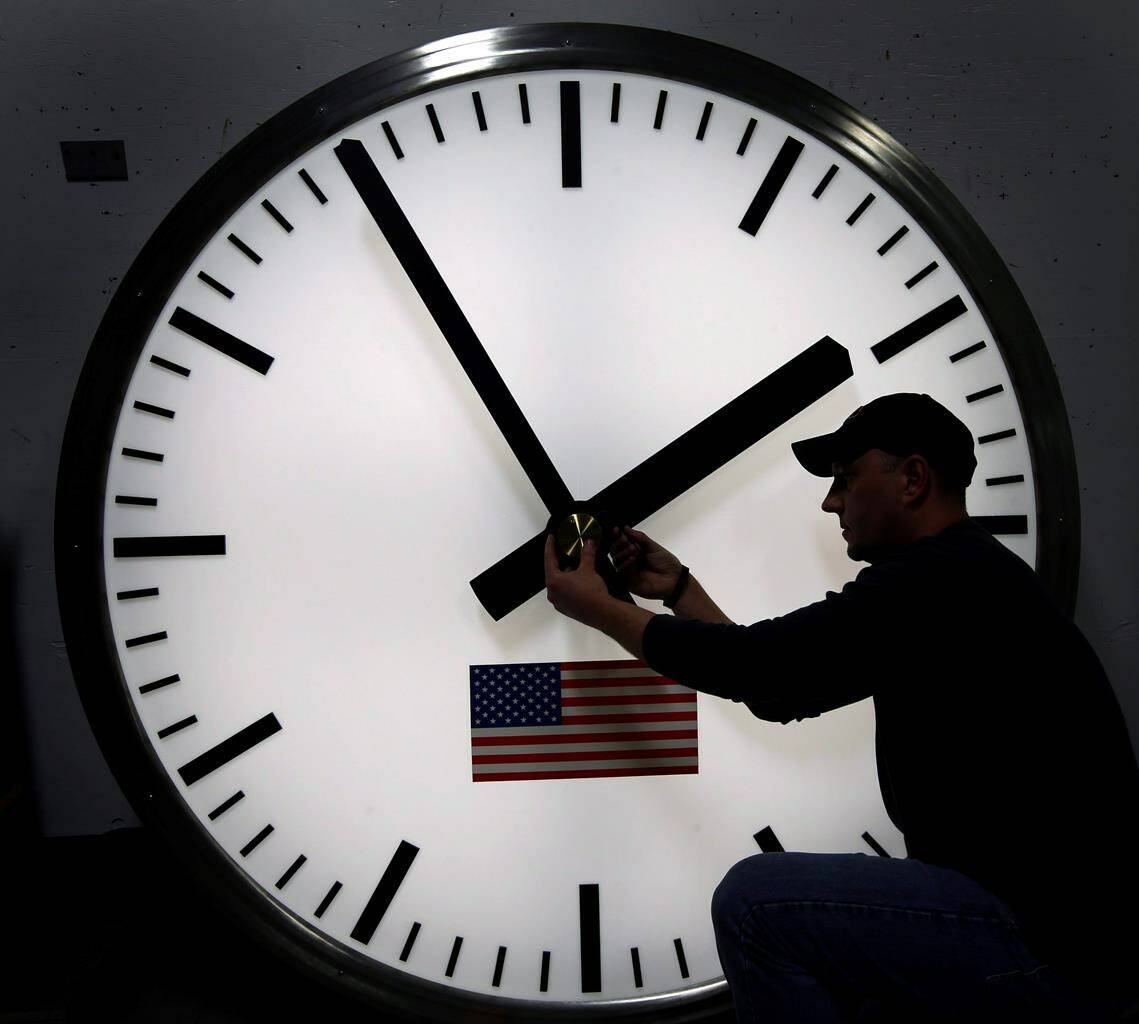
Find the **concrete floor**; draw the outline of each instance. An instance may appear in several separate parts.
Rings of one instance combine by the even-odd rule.
[[[274,1020],[374,1022],[391,1019],[296,972],[248,939],[195,893],[184,871],[145,829],[122,829],[99,836],[64,837],[20,842],[5,851],[4,912],[7,936],[0,987],[0,1022],[82,1021],[136,1024],[251,1024]]]
[[[145,828],[124,828],[101,835],[11,840],[4,844],[4,870],[0,871],[7,951],[0,957],[0,1024],[58,1021],[139,1024],[257,1024],[275,1020],[377,1024],[396,1020],[295,971],[232,925],[201,896],[168,847]],[[734,1015],[720,1015],[704,1024],[733,1024]]]

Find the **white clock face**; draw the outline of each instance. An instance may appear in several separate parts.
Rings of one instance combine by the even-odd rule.
[[[614,761],[622,721],[583,728],[581,775],[629,763],[651,773],[511,780],[519,761],[477,782],[473,778],[471,668],[629,659],[605,636],[558,615],[539,592],[496,621],[478,601],[470,581],[543,529],[550,516],[333,150],[345,138],[362,142],[573,497],[591,496],[826,336],[846,349],[853,373],[796,416],[637,525],[677,554],[736,622],[754,622],[819,599],[856,575],[835,519],[819,509],[829,482],[805,474],[789,451],[792,440],[833,430],[854,408],[886,392],[926,391],[962,419],[977,437],[978,468],[967,498],[971,515],[1020,517],[999,539],[1031,565],[1037,545],[1033,472],[1016,392],[979,304],[936,241],[881,185],[829,144],[764,110],[693,85],[639,74],[564,69],[485,77],[414,96],[329,136],[251,194],[190,263],[142,347],[118,417],[105,488],[105,581],[116,652],[140,726],[192,815],[238,868],[311,929],[373,961],[465,993],[566,1003],[661,997],[722,982],[708,907],[725,871],[773,838],[790,850],[906,854],[878,793],[870,700],[788,726],[756,720],[743,705],[700,695],[681,735],[640,760]],[[637,713],[637,693],[665,693],[667,686],[597,690],[617,699],[610,717]]]

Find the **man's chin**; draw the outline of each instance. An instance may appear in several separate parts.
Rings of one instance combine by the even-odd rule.
[[[865,562],[872,564],[888,555],[892,549],[885,545],[878,546],[862,544],[847,540],[847,555],[851,560]]]

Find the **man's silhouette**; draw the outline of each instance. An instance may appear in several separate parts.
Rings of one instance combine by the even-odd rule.
[[[664,600],[675,615],[658,614],[610,597],[588,547],[578,569],[560,570],[546,543],[547,597],[559,611],[605,632],[662,674],[706,693],[741,702],[762,719],[789,724],[872,696],[875,704],[878,775],[886,810],[905,838],[907,858],[797,853],[758,854],[734,865],[713,894],[712,913],[720,956],[740,1021],[906,1020],[1109,1020],[1135,997],[1139,774],[1119,705],[1095,652],[1023,561],[966,514],[965,493],[976,465],[969,429],[928,395],[896,394],[860,406],[835,432],[791,445],[808,472],[834,479],[821,507],[838,517],[850,558],[870,563],[849,583],[814,604],[746,626],[733,623],[674,556],[639,530],[616,530],[611,553],[621,579],[633,595]]]

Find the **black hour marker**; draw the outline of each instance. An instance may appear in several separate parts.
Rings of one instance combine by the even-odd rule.
[[[207,815],[211,821],[215,820],[242,799],[246,796],[243,791],[239,790]]]
[[[487,124],[483,108],[480,92],[476,90],[472,94],[473,102],[476,114],[479,130],[483,132],[487,131]]]
[[[168,635],[166,631],[154,633],[125,640],[125,648],[133,648],[168,639]]]
[[[1015,483],[1023,483],[1025,478],[1023,474],[1017,474],[999,477],[989,478],[985,480],[986,486],[994,486],[1005,485]]]
[[[309,189],[322,205],[327,204],[327,199],[323,193],[316,184],[306,170],[302,168],[298,172],[298,174]]]
[[[197,717],[192,715],[161,730],[157,733],[158,738],[163,739],[184,729],[189,726],[197,723]]]
[[[171,410],[138,401],[135,401],[132,406],[137,410],[149,413],[170,419],[175,418],[175,412]]]
[[[966,400],[971,403],[1004,391],[1003,385],[998,384],[988,388],[975,392],[966,396]]]
[[[745,153],[752,137],[755,128],[757,124],[757,119],[753,117],[749,119],[748,125],[746,127],[736,151],[738,156],[743,156]]]
[[[293,227],[289,221],[282,215],[268,199],[261,201],[261,205],[286,232],[291,234]]]
[[[419,850],[417,846],[401,840],[373,893],[352,930],[351,937],[365,945],[369,942],[396,894]]]
[[[421,926],[419,922],[414,922],[403,947],[399,957],[401,962],[406,962],[410,954]]]
[[[190,786],[248,751],[269,737],[280,731],[282,727],[273,713],[269,713],[190,761],[177,770],[184,784]]]
[[[174,674],[146,684],[139,687],[139,693],[142,694],[148,693],[163,687],[179,682],[181,677],[178,674]]]
[[[753,837],[762,851],[766,853],[780,852],[784,852],[784,847],[778,839],[770,826],[768,826],[755,833]]]
[[[1016,435],[1016,430],[1012,428],[981,436],[977,438],[979,444],[987,444],[995,441],[1012,437]]]
[[[905,283],[905,288],[910,289],[934,271],[938,266],[937,260],[930,263]]]
[[[457,961],[463,940],[462,936],[457,936],[454,941],[448,962],[445,972],[445,976],[449,978],[452,977]]]
[[[200,271],[197,276],[201,280],[217,291],[228,299],[234,298],[234,292],[204,272]]]
[[[890,856],[886,850],[875,840],[869,832],[863,832],[862,838],[879,856],[889,858]]]
[[[121,454],[126,457],[135,458],[157,462],[164,462],[164,455],[160,453],[156,453],[137,449],[124,447]]]
[[[141,589],[137,590],[118,592],[116,596],[118,600],[129,600],[153,596],[159,596],[159,588],[155,587],[153,588]]]
[[[151,356],[150,362],[158,366],[171,371],[184,377],[188,378],[192,372],[189,369],[177,364],[157,356]]]
[[[548,985],[550,961],[551,954],[550,951],[543,951],[542,958],[540,980],[540,991],[544,992],[548,991]]]
[[[949,356],[951,362],[956,362],[987,347],[985,341],[980,341]]]
[[[580,81],[561,81],[560,86],[562,169],[562,188],[582,188],[580,98]]]
[[[873,194],[868,194],[846,221],[847,225],[853,225],[860,218],[862,214],[869,206],[873,201],[875,197]]]
[[[245,255],[256,264],[262,263],[262,258],[239,238],[234,234],[227,235],[229,241]]]
[[[676,937],[674,944],[678,962],[682,978],[688,979],[689,973],[685,955],[681,939]]]
[[[706,101],[706,102],[698,128],[696,139],[699,141],[703,141],[707,127],[713,107],[712,101]]]
[[[882,363],[927,337],[966,312],[966,306],[959,296],[955,296],[923,315],[893,334],[872,346],[871,350],[878,362]]]
[[[404,155],[390,126],[389,122],[383,121],[381,126],[397,160],[403,159]]]
[[[342,887],[342,883],[336,880],[329,890],[314,913],[314,916],[319,919],[331,904],[334,899]]]
[[[901,226],[877,251],[879,255],[883,255],[889,251],[896,243],[908,233],[908,226]]]
[[[817,199],[821,196],[837,172],[839,166],[832,164],[811,195]]]
[[[531,122],[528,98],[527,87],[524,83],[519,83],[519,89],[520,105],[523,124],[530,124]]]
[[[240,850],[241,857],[245,857],[255,849],[266,838],[274,831],[274,826],[268,824]]]
[[[663,119],[668,92],[662,89],[659,93],[654,122],[653,126],[655,130],[661,130]]]
[[[969,516],[972,520],[979,523],[995,535],[1027,535],[1027,515],[994,515],[992,516]]]
[[[579,918],[582,992],[601,992],[600,917],[599,912],[599,884],[579,884]]]
[[[306,861],[306,856],[301,854],[297,858],[284,874],[274,885],[278,890],[283,889],[299,869]]]
[[[755,236],[789,176],[804,147],[802,143],[788,137],[773,162],[739,226],[741,230]]]
[[[114,558],[222,555],[226,553],[226,535],[203,535],[201,536],[163,536],[114,538],[113,545]]]
[[[442,143],[446,141],[433,104],[427,103],[426,109],[437,143]]]
[[[492,987],[500,987],[501,978],[507,949],[508,948],[504,946],[499,946],[492,982]]]
[[[614,83],[612,87],[611,112],[610,123],[618,123],[619,116],[620,94],[621,87],[619,83]]]
[[[177,307],[169,321],[171,325],[219,352],[228,356],[262,374],[266,374],[274,361],[273,357],[228,333],[181,307]]]
[[[127,496],[117,495],[115,499],[116,504],[121,505],[130,505],[137,506],[156,507],[158,502],[156,498],[132,496]]]
[[[630,951],[632,963],[635,987],[639,988],[643,987],[643,980],[638,947],[632,947]]]

